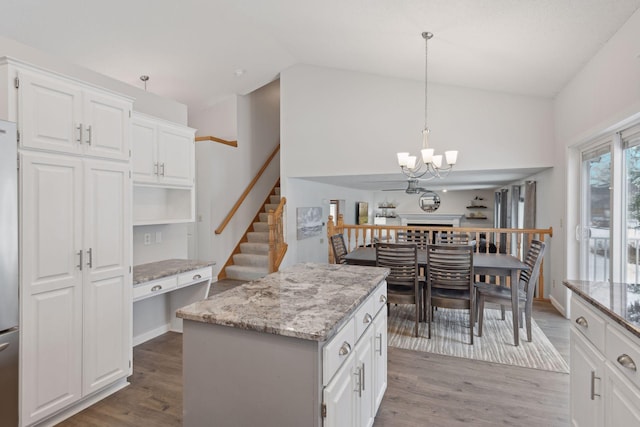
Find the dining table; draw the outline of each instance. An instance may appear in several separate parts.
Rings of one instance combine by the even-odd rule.
[[[512,314],[514,329],[514,342],[515,346],[519,346],[519,316],[518,287],[517,285],[519,272],[525,270],[530,270],[529,266],[517,257],[509,254],[493,253],[479,253],[474,253],[473,260],[474,274],[490,276],[510,277],[510,282],[512,309]],[[345,262],[348,264],[368,266],[376,266],[376,251],[374,247],[359,247],[354,249],[345,256]],[[418,248],[417,254],[419,267],[426,269],[427,259],[427,253],[426,249]]]

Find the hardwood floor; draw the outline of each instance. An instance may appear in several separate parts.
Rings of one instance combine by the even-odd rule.
[[[388,388],[374,425],[378,427],[387,426],[491,426],[500,425],[523,426],[568,426],[568,407],[569,375],[565,374],[509,366],[399,349],[389,347],[388,352]],[[182,422],[182,335],[170,332],[134,348],[134,374],[130,379],[131,385],[65,421],[59,426],[112,427],[180,426]],[[568,361],[569,335],[569,323],[550,304],[541,302],[534,305],[534,318],[564,358]],[[242,283],[235,281],[225,280],[212,284],[211,296]]]

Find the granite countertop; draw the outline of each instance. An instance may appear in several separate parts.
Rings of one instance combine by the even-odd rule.
[[[335,334],[339,327],[347,318],[386,277],[390,271],[385,268],[330,264],[303,263],[295,265],[257,280],[219,294],[212,298],[189,305],[178,310],[177,317],[189,320],[317,341],[325,341]]]
[[[619,324],[640,338],[640,285],[634,284],[613,283],[597,281],[573,280],[564,280],[564,285]]]
[[[170,259],[139,265],[133,267],[133,285],[147,282],[193,270],[210,266],[215,265],[215,262],[183,259]]]

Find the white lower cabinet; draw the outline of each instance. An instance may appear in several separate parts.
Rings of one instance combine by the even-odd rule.
[[[570,417],[572,426],[603,426],[608,427],[631,426],[640,426],[640,375],[637,370],[640,363],[640,339],[594,308],[574,296],[572,300],[572,325],[570,334]]]
[[[128,376],[130,372],[131,348],[130,193],[131,183],[128,164],[115,162],[89,160],[42,153],[22,153],[20,167],[21,203],[21,329],[21,425],[31,425],[67,408],[75,402]]]
[[[323,390],[323,418],[325,427],[348,426],[372,426],[387,385],[387,333],[386,329],[387,319],[385,306],[386,300],[386,283],[380,292],[375,293],[365,302],[354,316],[357,325],[347,324],[335,337],[342,346],[327,346],[344,357],[335,375],[328,374],[324,379],[328,381]],[[325,361],[325,368],[335,366],[335,358]],[[348,337],[353,337],[352,328],[361,333],[355,336],[355,347]],[[332,355],[324,355],[328,359]]]

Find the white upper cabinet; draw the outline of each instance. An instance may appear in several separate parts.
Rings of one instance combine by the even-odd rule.
[[[163,186],[179,186],[186,187],[193,186],[194,180],[195,158],[195,129],[193,129],[141,114],[135,112],[132,124],[133,175],[135,183],[155,184]]]
[[[17,69],[16,74],[17,105],[18,109],[17,118],[21,147],[118,160],[128,160],[130,155],[130,120],[132,103],[130,99],[86,86],[72,80],[38,71]]]

